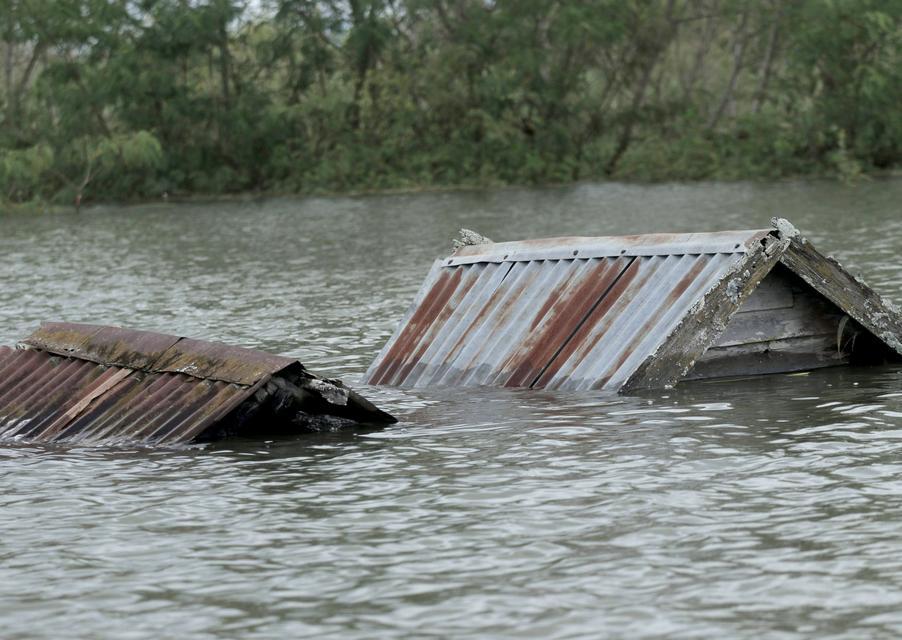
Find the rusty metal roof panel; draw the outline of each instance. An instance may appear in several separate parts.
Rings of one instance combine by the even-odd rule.
[[[624,274],[619,285],[609,293],[592,312],[566,347],[550,364],[534,386],[572,390],[595,389],[620,389],[640,364],[660,347],[683,317],[737,262],[735,254],[713,254],[654,256],[636,258]]]
[[[248,349],[156,333],[95,325],[63,323],[45,323],[15,349],[0,346],[0,437],[49,442],[107,443],[121,441],[155,444],[172,444],[192,441],[257,391],[272,375],[292,367],[302,368],[295,360]]]
[[[179,444],[236,433],[251,434],[312,424],[314,419],[382,423],[395,420],[337,381],[323,380],[306,371],[298,361],[254,350],[154,333],[101,326],[47,323],[14,349],[0,346],[0,439],[24,439],[31,442]]]
[[[215,380],[199,380],[183,374],[147,374],[142,372],[123,380],[97,403],[75,419],[59,432],[58,440],[81,444],[127,442],[139,442],[147,444],[177,444],[190,442],[236,407],[253,392],[248,388]],[[50,440],[37,434],[40,440]]]
[[[615,238],[570,238],[469,246],[436,263],[404,322],[371,366],[364,379],[370,383],[416,387],[435,385],[475,386],[480,385],[580,389],[589,388],[619,389],[640,364],[658,349],[683,316],[738,264],[746,253],[759,249],[769,230],[701,234],[661,234]]]
[[[38,350],[15,350],[3,346],[0,350],[0,438],[87,444],[125,442],[153,444],[172,444],[190,442],[252,394],[257,388],[212,380],[200,380],[188,375],[172,373],[151,373],[120,367],[108,367],[77,358],[64,357]]]
[[[471,267],[443,269],[437,274],[434,282],[406,325],[406,331],[400,333],[390,349],[395,356],[388,360],[380,375],[387,380],[386,384],[405,385],[412,384],[414,376],[419,376],[419,372],[413,372],[414,367],[433,361],[440,361],[456,348],[457,341],[454,327],[479,314],[486,300],[506,276],[511,265],[488,265],[478,264]],[[437,350],[441,350],[438,356],[434,355]]]
[[[495,291],[481,311],[481,317],[470,323],[458,342],[458,353],[446,360],[436,384],[471,386],[480,385],[531,386],[542,372],[546,364],[564,345],[593,305],[617,279],[630,262],[631,258],[603,258],[584,260],[514,262],[508,276]]]

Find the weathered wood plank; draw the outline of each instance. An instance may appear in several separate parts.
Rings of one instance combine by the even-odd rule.
[[[802,371],[848,364],[850,354],[837,352],[835,334],[829,333],[824,335],[797,337],[759,343],[710,348],[686,376],[686,380],[753,375],[758,375],[782,372]]]
[[[772,270],[764,279],[737,311],[738,314],[774,309],[779,309],[793,306],[793,293],[792,288],[784,275]]]
[[[785,310],[776,310],[753,312],[734,316],[727,328],[715,345],[720,347],[754,343],[829,333],[835,333],[842,316],[838,314],[823,314],[809,313],[804,309],[789,308]]]
[[[815,249],[801,235],[791,238],[788,247],[781,257],[781,262],[794,272],[819,293],[827,298],[878,338],[898,355],[902,356],[902,318],[896,308],[882,299],[874,290],[850,274],[833,258],[824,256]]]
[[[789,307],[740,313],[735,314],[715,346],[727,346],[831,333],[835,333],[843,315],[837,308],[814,292],[801,291],[794,294],[795,304]],[[791,296],[793,290],[788,289]]]

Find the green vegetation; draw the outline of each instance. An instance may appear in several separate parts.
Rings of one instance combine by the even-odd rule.
[[[849,177],[902,164],[902,0],[284,0],[244,3],[229,0],[0,0],[0,203],[72,202],[257,191],[312,192],[473,184],[543,183],[602,178],[649,180],[766,177],[827,173]]]

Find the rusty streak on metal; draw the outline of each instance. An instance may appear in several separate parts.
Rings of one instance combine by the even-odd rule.
[[[532,323],[525,339],[501,369],[499,373],[492,382],[504,386],[533,386],[560,352],[571,340],[575,333],[613,285],[623,276],[633,258],[598,259],[587,277],[578,277],[578,272],[574,271],[549,294]]]
[[[378,370],[378,377],[388,379],[394,379],[395,374],[414,351],[423,336],[431,324],[431,319],[443,309],[453,292],[463,273],[462,269],[443,270],[438,274],[438,278],[407,323],[404,329],[391,346],[388,356],[385,360],[385,364]]]
[[[634,260],[607,292],[596,304],[582,323],[551,360],[531,386],[542,388],[551,386],[549,382],[558,378],[558,373],[565,362],[569,362],[578,352],[583,353],[591,349],[599,342],[610,327],[614,314],[608,315],[619,305],[623,306],[622,300],[626,292],[630,290],[640,273],[640,264]]]

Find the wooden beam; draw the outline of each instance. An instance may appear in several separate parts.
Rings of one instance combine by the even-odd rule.
[[[768,374],[785,372],[802,371],[849,364],[849,353],[837,351],[835,331],[826,334],[801,336],[756,343],[727,346],[719,346],[710,348],[688,373],[684,380],[690,380]]]
[[[898,310],[867,285],[850,274],[834,259],[818,252],[804,237],[798,235],[791,238],[788,247],[781,257],[781,262],[800,277],[809,285],[840,308],[843,313],[847,314],[889,347],[894,352],[902,357],[902,319]]]

